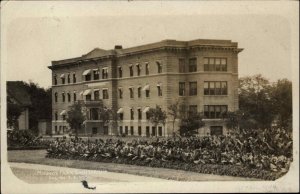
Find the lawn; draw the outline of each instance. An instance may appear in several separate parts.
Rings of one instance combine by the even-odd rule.
[[[59,159],[45,158],[46,150],[12,150],[8,152],[8,162],[20,162],[27,163],[42,164],[46,165],[67,167],[74,168],[83,169],[98,170],[123,173],[153,177],[173,180],[186,181],[247,181],[258,180],[260,179],[238,177],[226,176],[207,174],[192,172],[181,170],[168,169],[162,168],[156,168],[144,166],[129,165],[123,164],[110,163],[96,162],[77,160],[65,160]]]

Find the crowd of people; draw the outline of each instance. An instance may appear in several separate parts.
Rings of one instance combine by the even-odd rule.
[[[7,134],[7,144],[9,148],[32,148],[37,147],[46,148],[49,146],[50,142],[49,140],[46,140],[39,136],[37,136],[32,132],[28,130],[9,130]]]
[[[238,133],[221,136],[189,137],[189,138],[176,137],[161,139],[155,138],[143,140],[137,138],[130,141],[125,141],[122,139],[105,139],[107,140],[97,139],[94,141],[87,141],[80,138],[73,138],[69,139],[63,138],[58,138],[52,142],[47,150],[48,157],[71,159],[85,159],[99,161],[106,158],[113,160],[121,158],[132,161],[140,161],[149,162],[155,160],[163,162],[171,161],[181,163],[206,164],[235,165],[248,167],[258,169],[262,169],[275,172],[287,172],[292,160],[292,137],[285,130],[278,128],[264,130],[252,130],[242,131]]]

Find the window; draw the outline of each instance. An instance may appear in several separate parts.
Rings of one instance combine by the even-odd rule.
[[[119,113],[119,120],[123,120],[124,116],[124,114],[123,113]]]
[[[139,87],[138,88],[138,98],[141,98],[141,89],[143,88]]]
[[[90,111],[90,120],[98,120],[99,118],[98,108],[91,108]]]
[[[58,120],[58,114],[59,113],[55,112],[55,120]]]
[[[150,96],[150,89],[146,89],[148,90],[145,90],[146,96],[148,99]]]
[[[66,115],[62,115],[62,120],[66,120]]]
[[[161,136],[162,136],[162,127],[158,127],[158,135]]]
[[[69,93],[67,94],[68,98],[68,102],[71,102],[71,94]]]
[[[99,100],[100,99],[100,95],[99,90],[95,90],[97,91],[94,91],[94,100]]]
[[[91,98],[91,94],[87,94],[86,97],[86,101],[91,101],[92,99]]]
[[[118,67],[119,78],[122,78],[123,73],[122,68],[123,67]]]
[[[148,126],[146,126],[146,136],[149,137],[150,135],[150,127]]]
[[[197,70],[197,59],[196,58],[192,58],[190,59],[189,60],[189,72],[196,72]]]
[[[185,73],[185,59],[179,59],[179,73]]]
[[[61,80],[62,84],[65,84],[65,77],[61,77]]]
[[[138,110],[137,108],[138,114],[138,120],[142,120],[142,112],[140,107]]]
[[[225,58],[208,57],[207,57],[205,58],[204,59],[204,71],[227,71],[227,59]]]
[[[86,76],[85,74],[85,81],[91,81],[91,74],[87,74]]]
[[[131,88],[129,88],[130,94],[130,98],[134,98],[134,90],[131,86]]]
[[[133,66],[131,64],[129,67],[130,75],[130,77],[133,77]]]
[[[108,68],[103,68],[102,71],[102,79],[108,79]]]
[[[150,135],[155,136],[156,134],[156,127],[153,126],[152,129],[152,134]]]
[[[205,105],[204,108],[204,114],[206,118],[213,118],[211,119],[218,118],[222,118],[223,116],[227,111],[227,105]]]
[[[68,74],[67,77],[68,84],[69,83],[71,82],[70,74]]]
[[[210,129],[210,135],[214,136],[212,135],[214,135],[218,136],[223,135],[223,127],[221,126],[211,126]]]
[[[59,101],[58,100],[58,95],[56,91],[55,93],[55,102]]]
[[[73,101],[75,102],[77,99],[76,93],[74,91],[73,96]]]
[[[136,66],[137,72],[137,76],[140,76],[141,70],[140,64],[137,64]]]
[[[128,135],[128,126],[125,126],[125,134]]]
[[[62,93],[62,102],[65,102],[65,93]]]
[[[227,82],[221,82],[221,95],[227,95],[227,90],[228,90],[227,86]]]
[[[204,95],[227,95],[227,82],[223,81],[212,81],[208,82],[204,82]]]
[[[102,90],[103,94],[103,99],[109,99],[108,90],[109,89],[104,89]]]
[[[138,135],[141,136],[142,134],[142,130],[141,126],[138,126]]]
[[[158,96],[162,96],[162,90],[160,85],[158,85],[157,88],[158,92]]]
[[[197,95],[197,82],[190,82],[189,85],[190,86],[189,89],[189,95],[192,96]]]
[[[149,64],[147,62],[145,65],[145,74],[148,75],[149,75]]]
[[[76,75],[77,74],[73,73],[73,83],[76,83]]]
[[[185,96],[185,82],[179,82],[179,96]]]
[[[98,69],[94,69],[93,72],[94,80],[99,80],[100,76],[100,73]]]
[[[149,112],[146,112],[146,120],[149,120],[150,119],[150,115]]]
[[[197,107],[197,105],[190,105],[189,108],[189,114],[196,114],[198,112]]]
[[[162,73],[162,64],[158,61],[156,62],[157,66],[157,71],[158,73]]]
[[[57,75],[54,75],[54,85],[57,85]]]
[[[134,110],[132,109],[130,109],[130,119],[133,120],[134,120]]]
[[[123,127],[121,126],[119,126],[119,130],[120,134],[123,134]]]
[[[133,137],[134,133],[134,127],[132,125],[130,128],[130,133]]]
[[[122,88],[117,89],[119,90],[119,98],[122,99],[123,97],[123,92]]]

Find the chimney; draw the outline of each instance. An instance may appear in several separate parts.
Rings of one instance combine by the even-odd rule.
[[[122,45],[115,45],[115,49],[122,49]]]

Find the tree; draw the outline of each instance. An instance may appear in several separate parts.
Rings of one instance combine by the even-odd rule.
[[[20,116],[23,110],[23,108],[19,105],[13,102],[13,101],[8,95],[7,97],[7,124],[9,128],[18,129],[18,119]]]
[[[161,109],[162,108],[157,105],[156,104],[156,108],[150,108],[148,112],[149,116],[149,119],[151,123],[155,126],[156,130],[156,136],[157,134],[157,128],[159,124],[163,124],[161,125],[165,126],[165,124],[167,116],[166,112]]]
[[[24,85],[26,89],[30,96],[31,101],[31,105],[29,108],[29,127],[33,132],[38,133],[38,121],[41,119],[51,119],[52,115],[52,92],[51,88],[45,89],[40,87],[37,83],[31,82],[27,83],[23,82]]]
[[[176,120],[179,116],[179,101],[177,101],[179,100],[175,101],[175,103],[170,105],[169,107],[168,105],[168,114],[171,116],[172,120],[172,127],[173,125],[172,132],[173,136],[175,136],[175,132],[174,130],[175,126],[175,122]]]
[[[83,114],[82,104],[80,102],[76,102],[78,103],[74,103],[71,107],[70,105],[70,109],[67,113],[67,118],[66,120],[71,128],[75,130],[75,134],[77,138],[78,135],[78,130],[82,128],[81,127],[83,123],[86,119],[84,113]]]
[[[203,117],[202,113],[197,112],[195,113],[187,113],[183,115],[185,115],[181,120],[180,131],[180,135],[183,136],[193,136],[197,133],[197,129],[198,129],[204,126],[205,124],[202,119],[203,119]]]
[[[271,98],[271,94],[272,88],[269,81],[260,75],[254,75],[256,76],[244,77],[239,80],[240,85],[239,86],[239,108],[241,112],[248,116],[248,121],[252,120],[253,127],[258,128],[270,128],[271,124],[274,119],[274,113]]]
[[[273,107],[273,111],[276,116],[276,119],[279,127],[282,127],[291,130],[292,126],[292,84],[289,80],[285,79],[281,79],[272,85],[271,98],[272,103]]]

